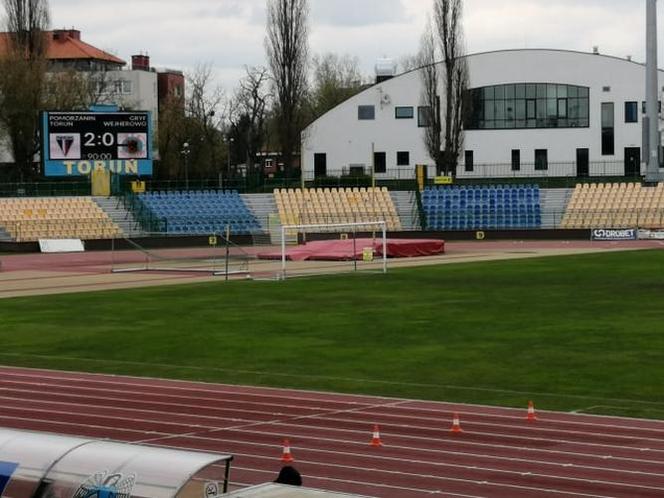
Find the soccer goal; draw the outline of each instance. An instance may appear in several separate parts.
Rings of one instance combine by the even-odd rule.
[[[213,233],[208,235],[200,235],[184,238],[171,236],[161,233],[150,233],[137,238],[119,237],[112,240],[112,273],[145,272],[169,272],[200,273],[218,276],[240,276],[249,274],[249,262],[254,257],[246,249],[234,243],[224,234]]]
[[[321,224],[297,224],[281,226],[280,237],[281,246],[280,257],[281,268],[280,275],[281,279],[299,276],[347,272],[369,271],[387,273],[387,221],[359,221],[361,222]],[[289,244],[292,241],[296,241],[296,245]]]

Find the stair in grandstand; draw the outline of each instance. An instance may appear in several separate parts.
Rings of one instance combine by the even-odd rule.
[[[542,229],[554,229],[560,227],[565,211],[574,189],[560,188],[558,189],[541,189]]]
[[[257,219],[260,225],[262,234],[253,234],[255,245],[267,245],[280,243],[280,231],[281,227],[274,195],[270,194],[242,194],[241,197],[247,206]]]
[[[130,237],[135,237],[143,235],[139,224],[135,219],[131,212],[125,208],[120,198],[114,197],[101,197],[97,196],[93,198],[94,202],[101,207],[104,212],[112,219],[115,224],[119,226],[125,236]]]
[[[395,206],[401,223],[402,229],[405,231],[412,231],[421,230],[421,228],[415,192],[409,191],[391,191],[390,195]]]

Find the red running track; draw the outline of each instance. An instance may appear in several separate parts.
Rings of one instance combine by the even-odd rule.
[[[195,449],[235,455],[231,476],[235,488],[273,480],[280,469],[281,441],[287,436],[306,486],[387,498],[436,497],[544,498],[576,497],[651,498],[664,496],[664,422],[546,412],[538,412],[538,422],[528,424],[524,410],[384,398],[73,373],[0,367],[0,426],[157,445],[175,448]],[[383,448],[370,447],[373,423],[380,424]],[[459,412],[464,433],[455,435],[449,432],[453,412]]]

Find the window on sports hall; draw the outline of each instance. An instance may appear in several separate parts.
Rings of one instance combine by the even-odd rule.
[[[374,169],[375,173],[386,173],[386,152],[374,152]]]
[[[427,127],[431,126],[431,107],[427,106],[419,106],[418,109],[418,127]]]
[[[614,103],[610,102],[605,102],[601,104],[601,122],[602,126],[601,137],[601,155],[615,155],[615,126]]]
[[[520,152],[522,152],[518,149],[515,149],[511,151],[511,162],[512,168],[511,166],[512,171],[520,171],[521,167],[521,156]]]
[[[467,130],[545,128],[564,128],[589,127],[589,88],[571,85],[544,83],[519,83],[476,88],[468,91],[468,100],[471,109],[467,114],[464,126]]]
[[[375,107],[372,105],[359,105],[358,108],[358,120],[375,120]]]
[[[412,107],[395,107],[395,118],[398,119],[413,119],[414,117],[414,108]]]
[[[397,151],[397,166],[406,166],[410,165],[410,156],[409,151]]]
[[[634,101],[635,102],[625,102],[625,123],[638,123],[638,103]]]
[[[535,170],[548,170],[548,151],[545,149],[535,149]]]
[[[464,156],[464,168],[466,172],[472,172],[474,169],[474,151],[470,150],[466,150]]]

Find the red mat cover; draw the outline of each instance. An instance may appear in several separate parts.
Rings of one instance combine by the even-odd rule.
[[[309,242],[299,246],[287,249],[287,259],[291,261],[303,261],[312,260],[327,261],[362,260],[364,248],[374,248],[374,253],[377,257],[381,257],[383,253],[383,244],[381,239],[363,238],[352,240],[330,240]],[[445,250],[445,244],[444,240],[426,239],[387,239],[387,258],[405,258],[429,256],[444,254]],[[258,258],[268,260],[281,259],[281,251],[258,253]]]

